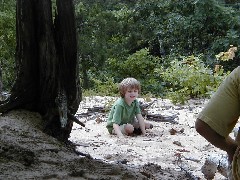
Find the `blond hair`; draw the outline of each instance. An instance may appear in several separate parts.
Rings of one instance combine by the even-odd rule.
[[[139,91],[139,95],[141,90],[140,82],[134,78],[130,78],[132,77],[123,79],[121,83],[119,83],[119,92],[121,97],[124,98],[125,94],[128,89],[135,89]]]

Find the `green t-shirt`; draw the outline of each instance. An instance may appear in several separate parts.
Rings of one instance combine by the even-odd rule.
[[[141,112],[138,100],[134,100],[130,106],[125,102],[124,98],[119,98],[114,104],[112,108],[111,109],[107,122],[107,126],[106,126],[110,134],[111,132],[112,134],[113,127],[113,123],[120,125],[130,123],[128,124],[132,124],[136,115],[141,113]]]

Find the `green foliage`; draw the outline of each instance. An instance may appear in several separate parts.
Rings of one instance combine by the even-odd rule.
[[[195,14],[196,14],[198,18],[196,22],[202,25],[199,30],[202,34],[204,32],[205,39],[207,39],[216,54],[217,52],[222,51],[228,48],[231,44],[235,45],[235,44],[240,42],[239,39],[237,42],[237,31],[239,34],[239,27],[240,25],[237,14],[237,11],[231,8],[223,6],[217,3],[217,1],[213,0],[204,0],[200,1],[197,1],[195,10]]]
[[[118,56],[118,54],[123,52],[123,48],[117,48],[121,45],[123,37],[119,34],[125,27],[121,23],[121,21],[126,21],[126,17],[128,16],[128,11],[122,3],[112,5],[111,2],[106,3],[106,4],[99,1],[80,1],[76,3],[76,21],[78,33],[79,51],[79,57],[81,62],[81,66],[83,79],[84,88],[89,88],[87,82],[89,79],[88,75],[90,71],[97,74],[102,70],[108,57]],[[121,51],[118,50],[121,49]]]
[[[150,1],[140,0],[132,2],[128,1],[105,1],[104,5],[99,1],[85,1],[80,1],[77,13],[77,16],[80,21],[79,27],[80,47],[80,56],[82,63],[82,70],[88,75],[88,79],[92,88],[99,92],[104,91],[108,93],[106,84],[112,89],[111,84],[119,82],[124,78],[130,76],[137,78],[142,83],[142,94],[150,93],[154,95],[163,97],[167,95],[175,102],[185,102],[186,99],[196,97],[208,97],[211,93],[215,91],[224,76],[223,69],[216,74],[212,70],[216,61],[215,55],[222,51],[226,51],[230,44],[236,46],[240,43],[239,38],[239,14],[237,10],[219,3],[215,0],[204,0],[200,1],[190,0],[185,1],[167,0],[148,0]],[[190,54],[205,54],[201,57],[187,56]],[[228,65],[223,64],[225,69],[229,70]],[[175,58],[182,54],[183,58]],[[111,79],[110,84],[104,83]],[[188,64],[189,61],[194,64]]]
[[[114,58],[110,59],[109,60],[108,68],[109,68],[108,72],[112,71],[110,72],[113,73],[109,75],[115,77],[115,80],[119,82],[123,79],[127,77],[133,77],[137,79],[141,82],[142,86],[142,92],[146,94],[146,93],[150,92],[155,94],[159,96],[163,95],[162,92],[162,86],[160,81],[161,79],[158,74],[155,73],[155,68],[160,66],[160,58],[154,56],[150,54],[148,49],[144,48],[130,55],[124,60]]]
[[[85,90],[85,93],[91,94],[90,93],[101,95],[104,96],[116,96],[114,95],[118,94],[118,84],[114,82],[113,78],[105,76],[104,73],[100,73],[98,77],[91,77],[91,80],[93,84],[92,88],[88,90]]]
[[[142,79],[147,77],[150,73],[151,74],[158,63],[160,59],[149,54],[149,50],[147,49],[142,49],[130,55],[125,59],[127,60],[115,59],[116,58],[109,59],[109,68],[113,70],[114,70],[113,73],[117,73],[121,79],[127,77],[134,77],[138,79]]]
[[[188,57],[181,57],[181,59],[176,59],[172,61],[170,66],[166,69],[157,69],[156,71],[161,74],[162,77],[165,82],[168,89],[168,95],[167,93],[168,98],[172,100],[175,103],[183,103],[187,100],[191,98],[202,97],[208,97],[215,91],[226,75],[222,72],[224,71],[220,71],[214,74],[212,70],[205,66],[205,65],[201,59],[201,57],[190,56]]]
[[[5,90],[9,90],[14,80],[15,76],[15,65],[14,63],[16,42],[15,33],[15,1],[9,0],[11,1],[1,1],[0,4],[0,56],[0,64],[2,72],[3,89]]]
[[[126,59],[133,60],[136,52],[146,49],[149,49],[149,54],[155,57],[170,56],[177,56],[182,55],[187,56],[191,54],[199,54],[203,53],[207,58],[205,58],[205,64],[213,66],[215,63],[215,54],[225,50],[230,44],[237,46],[240,42],[239,34],[240,34],[238,10],[224,5],[215,0],[203,0],[199,1],[191,0],[184,1],[168,0],[151,0],[147,1],[143,0],[134,1],[104,1],[104,4],[100,1],[76,0],[76,15],[78,31],[79,49],[79,54],[83,79],[84,82],[90,80],[88,71],[92,73],[97,74],[104,70],[118,82],[123,76],[123,74],[129,75],[126,71],[139,62],[128,63]],[[138,73],[134,70],[130,75],[137,75],[140,79],[144,79],[146,73],[143,67]],[[155,77],[147,78],[155,81],[156,77]],[[83,83],[86,88],[88,83]],[[123,68],[117,68],[116,64]],[[151,72],[147,75],[154,75]],[[227,66],[225,68],[230,70]]]
[[[79,57],[81,77],[83,88],[89,91],[104,95],[111,95],[118,94],[117,85],[124,77],[131,76],[136,78],[142,83],[142,90],[143,94],[149,93],[155,96],[159,96],[164,97],[167,93],[175,102],[180,101],[184,102],[186,98],[195,97],[208,96],[218,85],[226,74],[214,74],[212,70],[216,62],[215,55],[228,49],[229,44],[239,48],[240,40],[240,16],[239,5],[234,3],[226,5],[224,1],[208,0],[188,0],[184,1],[168,0],[141,0],[133,1],[119,0],[111,1],[89,0],[75,0],[75,8]],[[0,61],[3,72],[3,84],[6,89],[12,85],[15,75],[14,62],[15,46],[15,1],[14,0],[0,1]],[[221,62],[225,70],[231,70],[236,67],[239,59],[239,53],[236,53],[236,57],[233,61]],[[200,57],[188,56],[192,54],[204,54]],[[190,60],[195,63],[191,64],[185,63]],[[180,55],[185,56],[181,58],[176,58]],[[223,73],[223,69],[219,72]]]

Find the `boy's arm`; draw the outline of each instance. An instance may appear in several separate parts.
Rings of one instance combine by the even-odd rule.
[[[114,123],[113,126],[114,129],[116,134],[117,134],[118,137],[123,137],[124,136],[121,131],[119,125]]]
[[[147,134],[146,133],[145,126],[144,117],[143,119],[142,114],[137,114],[136,117],[139,123],[140,127],[141,130],[143,135]]]

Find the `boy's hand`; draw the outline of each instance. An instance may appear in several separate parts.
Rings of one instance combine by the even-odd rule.
[[[144,137],[146,135],[146,131],[145,128],[140,130],[142,131],[142,134]]]
[[[123,135],[118,124],[113,124],[113,127],[117,136],[118,137],[120,138],[123,137],[125,136]]]

